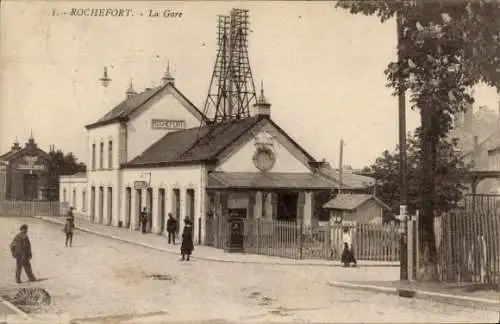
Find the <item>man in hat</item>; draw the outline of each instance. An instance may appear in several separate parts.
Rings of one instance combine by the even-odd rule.
[[[29,281],[35,281],[36,279],[33,274],[30,261],[32,257],[31,244],[28,235],[27,236],[28,226],[24,223],[20,228],[20,232],[15,236],[10,246],[12,255],[16,260],[16,270],[15,274],[17,283],[21,283],[20,276],[23,267],[28,277]]]
[[[175,246],[175,238],[177,230],[177,221],[170,212],[168,215],[167,225],[168,239],[168,244],[169,244],[173,243]]]

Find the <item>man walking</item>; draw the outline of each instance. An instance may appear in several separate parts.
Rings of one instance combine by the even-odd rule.
[[[69,217],[68,217],[65,224],[64,229],[64,231],[66,235],[66,239],[65,246],[68,246],[68,242],[70,247],[72,246],[73,232],[75,227],[74,220],[73,218]]]
[[[16,260],[16,270],[15,275],[17,283],[21,283],[20,276],[23,267],[28,277],[29,281],[37,281],[33,274],[30,261],[32,257],[31,244],[28,235],[27,236],[28,226],[24,223],[20,228],[20,232],[14,238],[10,246],[12,255]]]
[[[171,244],[171,241],[175,246],[175,238],[177,230],[177,222],[175,218],[174,219],[171,213],[169,213],[168,216],[167,224],[168,240],[168,244]]]
[[[146,207],[145,206],[140,214],[140,221],[143,235],[144,234],[145,234],[147,229],[148,217],[147,217],[148,215]]]

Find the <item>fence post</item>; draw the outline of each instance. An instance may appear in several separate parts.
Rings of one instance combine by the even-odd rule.
[[[414,222],[412,218],[410,217],[411,218],[407,221],[408,225],[408,241],[407,247],[408,251],[407,254],[408,258],[407,264],[408,270],[407,268],[408,278],[409,282],[414,280],[413,271],[413,259],[414,253],[413,255],[414,246],[413,248],[414,242]]]
[[[299,232],[299,256],[301,260],[303,256],[303,222],[301,219],[300,223]]]

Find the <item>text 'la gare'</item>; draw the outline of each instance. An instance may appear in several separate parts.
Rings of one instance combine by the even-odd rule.
[[[182,17],[182,12],[174,11],[173,11],[169,9],[161,10],[151,9],[150,8],[148,17],[161,17],[161,16],[169,18],[178,18]]]

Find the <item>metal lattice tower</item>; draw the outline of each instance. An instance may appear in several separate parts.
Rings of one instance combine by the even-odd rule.
[[[249,28],[248,10],[238,9],[232,9],[229,16],[222,15],[218,17],[217,39],[218,45],[217,56],[204,109],[204,115],[211,119],[209,125],[214,126],[224,121],[231,120],[242,119],[250,117],[250,107],[256,102],[256,95],[254,83],[249,61],[248,50],[248,41],[247,39]]]

